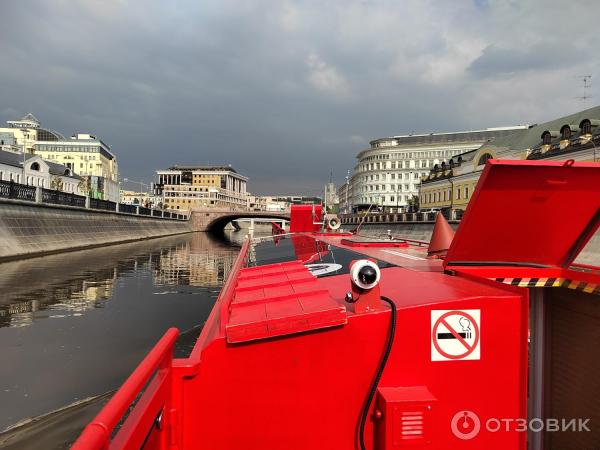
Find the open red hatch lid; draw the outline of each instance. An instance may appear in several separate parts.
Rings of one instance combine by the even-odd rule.
[[[489,265],[508,266],[567,267],[574,259],[597,229],[600,223],[600,164],[570,161],[532,161],[490,160],[484,169],[472,198],[461,221],[444,262],[445,266]]]

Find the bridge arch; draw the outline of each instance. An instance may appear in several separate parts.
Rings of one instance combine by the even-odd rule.
[[[230,222],[237,219],[262,219],[266,221],[270,219],[281,220],[290,220],[289,212],[248,211],[241,210],[237,211],[219,209],[208,208],[204,209],[193,209],[191,215],[192,226],[195,231],[221,231]]]

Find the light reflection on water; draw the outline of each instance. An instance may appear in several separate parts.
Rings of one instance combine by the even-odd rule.
[[[180,356],[188,352],[207,317],[236,256],[244,233],[229,233],[229,241],[218,240],[204,233],[195,233],[75,252],[66,253],[0,264],[0,353],[3,357],[0,374],[0,431],[24,419],[41,415],[85,398],[105,393],[118,387],[169,327],[175,326],[185,333],[175,352]]]
[[[153,285],[157,287],[156,295],[179,292],[178,287],[185,286],[200,287],[214,290],[219,287],[227,276],[236,253],[232,246],[215,240],[204,234],[196,234],[191,237],[173,237],[122,245],[5,263],[0,265],[0,327],[21,327],[31,325],[35,320],[77,317],[90,310],[103,308],[123,279],[143,273],[151,273]],[[228,237],[235,243],[239,243],[244,236],[232,232]]]

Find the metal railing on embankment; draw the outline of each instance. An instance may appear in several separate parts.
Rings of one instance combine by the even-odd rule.
[[[36,201],[36,187],[24,185],[12,182],[2,181],[0,179],[0,197],[14,199],[29,201]]]
[[[130,204],[123,204],[110,201],[82,196],[76,194],[16,183],[12,181],[0,180],[0,198],[24,201],[33,203],[66,206],[120,213],[147,216],[163,219],[178,220],[188,220],[188,215],[156,209],[152,209]]]
[[[388,213],[348,214],[341,214],[340,217],[342,224],[353,224],[357,225],[361,224],[375,224],[380,223],[385,224],[408,223],[431,223],[435,222],[437,212],[418,212],[416,213]],[[461,220],[464,211],[460,210],[453,210],[451,214],[449,212],[443,215],[451,222],[457,222]]]
[[[75,194],[52,190],[42,188],[42,203],[46,203],[60,205],[64,205],[80,207],[85,207],[86,203],[86,198]]]

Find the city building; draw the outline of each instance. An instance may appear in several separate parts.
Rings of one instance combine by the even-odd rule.
[[[7,127],[0,127],[0,134],[5,136],[9,135],[13,137],[14,143],[19,150],[28,153],[34,153],[35,144],[39,137],[56,136],[60,138],[65,138],[58,133],[42,128],[40,123],[30,112],[20,119],[12,120],[7,121]]]
[[[65,192],[81,194],[82,179],[73,173],[68,167],[45,160],[38,156],[26,153],[0,150],[0,181],[6,181],[49,189],[59,190]]]
[[[17,145],[17,141],[15,136],[11,133],[7,132],[0,132],[0,150],[9,151],[15,153],[22,152],[22,146],[21,148]]]
[[[314,196],[276,196],[272,197],[275,201],[284,202],[291,204],[322,204],[322,198]]]
[[[189,210],[193,208],[212,207],[243,209],[247,208],[247,178],[239,174],[230,166],[211,167],[205,166],[175,166],[165,170],[156,171],[158,181],[154,186],[154,194],[163,199],[162,203],[165,209],[176,210]]]
[[[59,139],[47,141],[38,140],[35,145],[35,153],[45,158],[69,167],[74,173],[89,179],[90,188],[89,196],[97,198],[114,201],[119,200],[118,170],[117,161],[109,146],[96,136],[86,133],[77,133],[69,139]]]
[[[436,165],[431,172],[422,179],[419,197],[420,209],[458,210],[463,211],[471,198],[486,161],[490,159],[543,159],[560,160],[573,159],[577,161],[594,161],[600,159],[600,151],[597,155],[597,148],[600,144],[600,107],[596,107],[541,124],[514,131],[510,134],[485,143],[478,148],[455,156],[448,161]]]
[[[339,201],[335,184],[330,182],[325,185],[324,194],[324,203],[328,212],[338,213]]]
[[[54,163],[68,167],[72,173],[86,178],[85,187],[85,195],[96,198],[114,201],[119,200],[118,171],[117,161],[109,146],[101,140],[90,134],[82,133],[75,134],[68,139],[60,133],[43,127],[37,118],[30,113],[20,119],[7,121],[7,127],[0,128],[0,148],[4,150],[24,152],[31,154],[35,154]]]
[[[246,202],[246,209],[250,211],[266,211],[267,198],[262,196],[258,196],[247,193]]]
[[[350,171],[348,171],[348,175],[346,177],[346,182],[340,185],[337,189],[337,196],[339,207],[339,213],[350,213],[352,209],[351,206],[352,197],[353,189],[352,191],[353,185],[350,181],[351,179]]]
[[[120,190],[120,203],[124,204],[135,205],[140,205],[145,206],[151,202],[150,198],[149,193],[145,192],[138,192],[126,190]]]
[[[366,210],[370,209],[396,211],[403,210],[418,193],[421,180],[437,165],[448,162],[452,157],[478,148],[484,143],[510,134],[527,126],[513,126],[473,131],[404,135],[377,139],[370,142],[370,147],[359,152],[357,156],[358,161],[347,189],[351,195],[347,205],[344,191],[340,197],[340,210]]]

